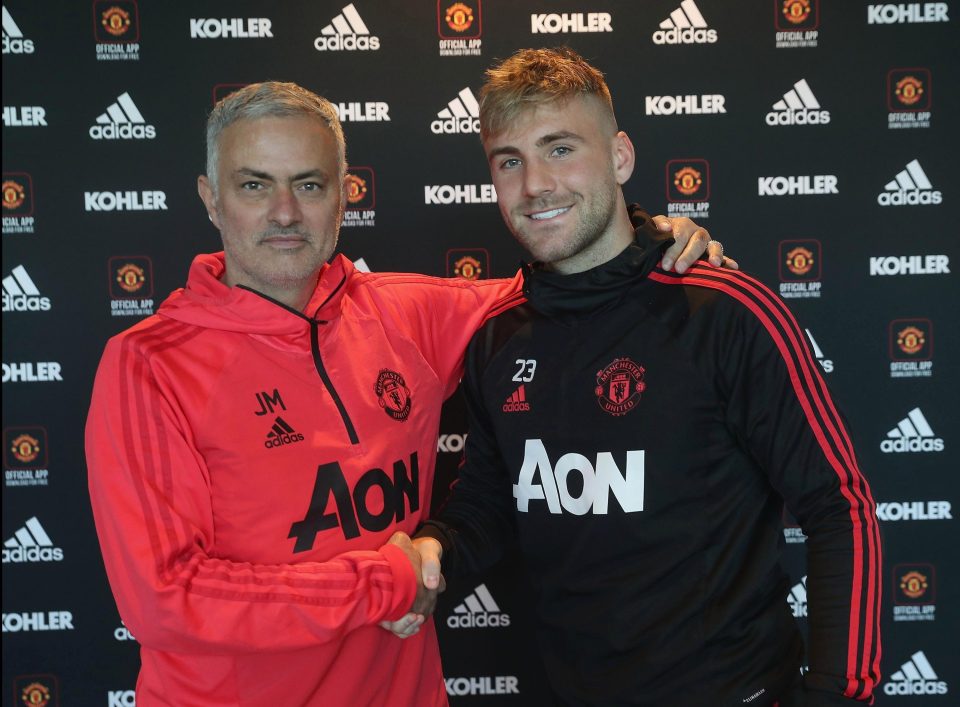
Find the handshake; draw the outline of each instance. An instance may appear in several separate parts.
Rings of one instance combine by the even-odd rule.
[[[380,626],[402,639],[415,635],[426,620],[434,611],[438,595],[445,590],[446,584],[441,571],[441,563],[442,547],[438,541],[429,537],[418,538],[413,541],[405,532],[396,532],[387,543],[395,545],[404,551],[413,566],[417,581],[417,592],[411,611],[397,621],[381,621]]]

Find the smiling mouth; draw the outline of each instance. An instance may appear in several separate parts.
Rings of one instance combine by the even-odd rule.
[[[528,215],[529,218],[540,221],[552,219],[568,212],[572,207],[568,206],[534,213]]]

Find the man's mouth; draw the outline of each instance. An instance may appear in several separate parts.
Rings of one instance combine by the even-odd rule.
[[[273,235],[262,239],[261,243],[270,246],[284,248],[300,246],[308,240],[303,235],[294,233],[294,234]]]
[[[568,212],[573,207],[568,206],[528,214],[529,218],[540,221],[552,219]]]

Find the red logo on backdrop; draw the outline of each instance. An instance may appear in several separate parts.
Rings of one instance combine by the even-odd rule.
[[[710,196],[710,183],[709,164],[705,159],[671,160],[666,163],[666,182],[667,200],[671,202],[695,202],[708,201]]]
[[[152,261],[149,256],[114,256],[108,260],[108,270],[110,281],[110,294],[112,299],[132,299],[149,298],[153,296],[153,284]]]
[[[438,0],[437,7],[437,13],[438,33],[441,38],[446,39],[480,38],[482,30],[481,0],[466,0],[454,2],[447,0]]]
[[[933,333],[932,322],[927,319],[898,319],[891,322],[889,328],[889,345],[891,361],[906,361],[931,360],[933,353]]]
[[[351,206],[364,200],[368,190],[366,180],[355,174],[348,173],[345,178],[347,201]]]
[[[817,29],[819,22],[819,0],[774,0],[775,14],[775,27],[781,31],[803,31]]]
[[[16,211],[22,206],[26,198],[26,191],[24,186],[18,182],[12,180],[4,179],[2,185],[2,203],[4,211]]]
[[[47,436],[45,428],[32,426],[30,427],[12,427],[4,430],[4,468],[9,469],[47,469]]]
[[[371,210],[375,208],[375,175],[372,168],[363,166],[349,166],[346,177],[347,197],[348,203],[347,210]]]
[[[814,239],[805,239],[803,240],[791,240],[781,241],[779,245],[779,270],[780,280],[784,282],[795,281],[817,281],[821,279],[821,245],[819,241]]]
[[[469,280],[485,279],[489,276],[490,268],[490,256],[487,249],[481,248],[461,249],[448,249],[446,256],[446,273],[448,277],[459,277]]]
[[[134,43],[139,41],[139,17],[137,3],[133,0],[95,0],[93,7],[95,40],[99,43]]]
[[[19,707],[59,707],[59,699],[57,678],[53,675],[25,675],[14,678],[14,694],[15,704]]]
[[[388,416],[398,421],[405,421],[408,417],[411,409],[412,401],[411,393],[402,375],[387,369],[381,369],[374,389],[379,400],[379,404]]]
[[[29,174],[21,172],[2,172],[2,209],[4,215],[15,216],[30,216],[33,212],[32,181]]]
[[[928,563],[897,564],[893,569],[894,599],[894,604],[925,605],[935,603],[935,569],[933,565]]]
[[[624,357],[616,359],[605,368],[596,374],[596,386],[594,390],[598,403],[603,410],[615,416],[622,416],[634,409],[639,402],[641,395],[646,390],[646,384],[644,380],[645,368]]]
[[[889,112],[911,112],[930,111],[932,104],[932,81],[930,69],[925,68],[890,69],[887,76],[887,99]]]
[[[129,31],[131,23],[130,13],[125,11],[119,7],[113,6],[104,11],[101,16],[101,24],[108,33],[116,37],[124,35]]]
[[[702,173],[690,166],[685,166],[678,170],[674,175],[674,186],[682,195],[689,196],[697,193],[702,185]]]
[[[917,353],[922,350],[926,342],[925,333],[923,330],[915,326],[908,326],[897,333],[897,344],[903,352],[912,355]]]
[[[458,33],[463,33],[472,26],[474,20],[472,8],[462,2],[457,2],[446,9],[445,18],[448,27]]]
[[[212,92],[212,105],[216,105],[221,100],[232,93],[248,85],[248,83],[224,83],[214,85]]]
[[[23,464],[29,464],[35,461],[39,456],[41,449],[39,439],[26,433],[20,434],[11,441],[10,452],[17,461]]]

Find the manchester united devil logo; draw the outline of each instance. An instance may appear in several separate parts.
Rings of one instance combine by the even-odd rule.
[[[380,405],[388,416],[398,421],[405,421],[409,415],[411,409],[412,399],[411,393],[404,380],[403,376],[387,369],[381,369],[374,390],[378,397]]]
[[[645,369],[628,358],[617,358],[609,365],[597,373],[596,381],[595,394],[602,409],[615,416],[621,416],[626,414],[636,407],[646,387],[644,380]]]
[[[900,578],[900,588],[906,596],[912,599],[918,599],[924,595],[928,587],[927,577],[915,570],[908,572]]]

